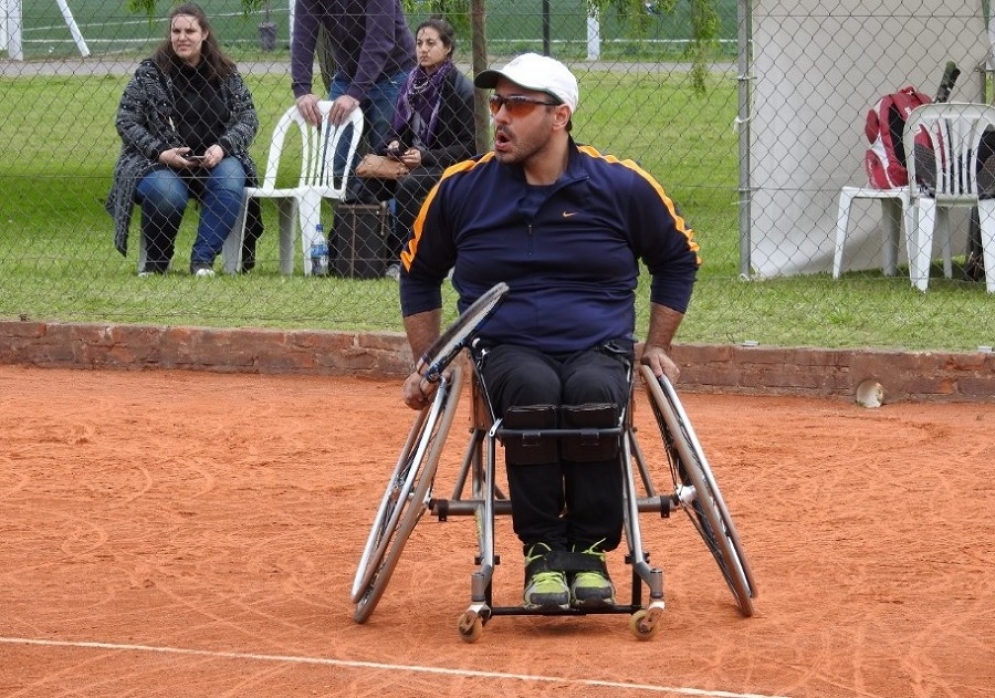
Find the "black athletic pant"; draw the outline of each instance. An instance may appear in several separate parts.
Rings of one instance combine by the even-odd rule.
[[[623,522],[622,473],[618,458],[609,461],[580,463],[558,461],[535,465],[519,465],[509,462],[507,466],[514,529],[527,552],[534,543],[544,542],[554,550],[584,550],[597,543],[602,551],[614,550],[620,542]],[[593,403],[612,403],[624,408],[630,398],[626,360],[631,360],[631,342],[620,342],[628,353],[625,358],[595,349],[567,356],[550,356],[533,349],[511,345],[500,345],[490,348],[484,360],[482,375],[496,413],[501,416],[509,406],[578,405]]]

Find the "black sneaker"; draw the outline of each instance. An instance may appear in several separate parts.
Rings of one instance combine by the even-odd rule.
[[[138,272],[138,276],[141,278],[156,276],[162,276],[166,274],[166,270],[152,269],[144,268],[143,270]]]
[[[552,570],[545,564],[545,556],[551,552],[551,548],[544,543],[537,543],[531,547],[525,557],[526,573],[526,579],[523,597],[523,605],[524,609],[565,610],[569,608],[570,596],[570,590],[567,586],[565,572]]]
[[[578,551],[585,555],[591,556],[592,567],[596,569],[580,571],[573,574],[570,586],[571,605],[580,608],[595,608],[615,605],[615,588],[608,574],[605,558],[605,554],[598,549],[598,544],[594,544],[586,550]]]
[[[142,268],[138,273],[138,277],[147,277],[157,275],[165,275],[169,268],[170,263],[167,261],[163,262],[157,261],[147,261],[144,264]]]

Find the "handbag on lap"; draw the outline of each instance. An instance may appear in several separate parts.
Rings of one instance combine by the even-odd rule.
[[[364,156],[357,166],[355,174],[360,178],[367,178],[395,180],[409,173],[408,167],[398,160],[390,157],[370,153]]]

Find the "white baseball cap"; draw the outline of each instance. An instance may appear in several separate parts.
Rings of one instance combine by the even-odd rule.
[[[579,101],[579,90],[576,78],[564,64],[552,58],[534,53],[525,53],[516,57],[500,70],[492,69],[483,71],[475,77],[474,83],[477,88],[491,89],[495,87],[499,78],[504,78],[526,89],[544,92],[556,98],[570,108],[571,114],[575,112]]]

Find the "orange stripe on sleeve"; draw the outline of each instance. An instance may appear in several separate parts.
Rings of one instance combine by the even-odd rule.
[[[602,154],[592,146],[583,145],[578,147],[579,151],[591,157],[599,158],[613,164],[618,164],[635,172],[653,187],[675,221],[677,228],[688,240],[689,249],[695,253],[697,264],[701,265],[702,261],[699,255],[700,247],[694,239],[694,232],[686,223],[684,219],[678,212],[674,203],[656,179],[631,159],[620,160],[615,156]]]
[[[434,200],[441,183],[449,177],[471,170],[478,165],[490,161],[493,157],[493,152],[489,152],[477,160],[466,160],[456,163],[445,169],[440,179],[432,188],[426,197],[412,226],[413,236],[401,253],[400,259],[406,270],[409,270],[416,254],[422,234],[427,210]]]

